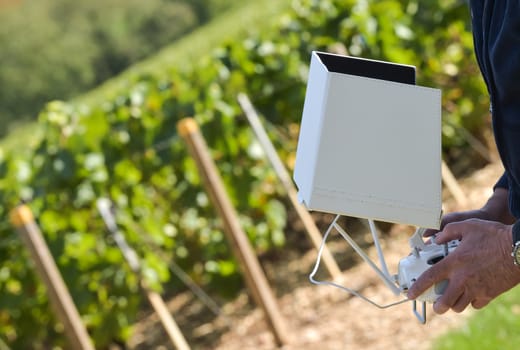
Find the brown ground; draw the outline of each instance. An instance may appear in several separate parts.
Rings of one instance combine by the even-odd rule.
[[[461,326],[468,315],[476,311],[468,310],[461,314],[450,313],[440,316],[434,315],[428,305],[428,323],[421,326],[412,313],[411,304],[407,303],[387,309],[381,310],[345,292],[329,286],[315,286],[309,283],[308,275],[314,264],[317,253],[312,249],[289,249],[261,261],[278,300],[279,308],[285,320],[287,331],[291,339],[291,343],[282,348],[286,350],[307,349],[357,349],[412,350],[429,349],[436,337],[450,329]],[[274,339],[269,331],[261,310],[253,306],[245,292],[231,302],[221,305],[221,316],[215,317],[192,293],[185,293],[168,302],[171,311],[193,349],[243,350],[248,349],[276,349]],[[359,264],[350,247],[335,234],[328,245],[343,271],[344,285],[355,288],[383,303],[395,299],[365,264]],[[471,207],[477,207],[485,202],[491,192],[490,188],[502,172],[500,164],[491,164],[460,181]],[[152,314],[145,317],[138,324],[130,345],[130,349],[172,349],[156,316]],[[385,235],[383,246],[389,268],[394,273],[398,260],[409,253],[407,240],[412,232],[411,228],[394,225]],[[359,239],[363,239],[368,231],[357,220],[351,220],[345,224],[350,232],[359,232]],[[461,209],[446,192],[444,202],[446,212]]]

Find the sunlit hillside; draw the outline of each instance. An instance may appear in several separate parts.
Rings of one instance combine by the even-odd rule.
[[[199,60],[227,40],[234,40],[253,32],[261,32],[262,28],[269,27],[275,21],[280,18],[275,15],[281,12],[289,6],[290,1],[286,0],[278,1],[263,0],[259,1],[239,1],[221,15],[171,44],[162,48],[156,53],[145,59],[133,65],[128,69],[91,90],[73,98],[74,103],[99,103],[117,93],[118,89],[124,88],[140,77],[148,74],[157,75],[165,74],[171,67],[192,67]],[[9,134],[0,139],[0,146],[10,148],[26,143],[28,139],[33,139],[38,130],[37,123],[17,120],[9,129]],[[20,6],[21,1],[11,0],[3,3],[5,10],[13,10]],[[63,100],[69,100],[66,96],[57,95],[54,99]],[[220,3],[216,0],[213,2]]]

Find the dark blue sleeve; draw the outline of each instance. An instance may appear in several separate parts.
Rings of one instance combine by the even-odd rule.
[[[495,187],[507,188],[509,192],[509,205],[511,213],[516,217],[520,219],[520,0],[471,0],[472,20],[476,55],[490,95],[493,127],[497,148],[506,172],[495,185]]]
[[[509,189],[509,183],[508,179],[507,174],[505,171],[503,174],[495,184],[493,188],[494,191],[496,188],[500,188]]]

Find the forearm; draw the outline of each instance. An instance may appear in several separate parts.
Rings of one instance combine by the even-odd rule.
[[[497,221],[506,224],[513,224],[516,220],[512,215],[509,210],[508,201],[509,191],[505,188],[500,187],[496,187],[492,195],[481,209],[483,211],[489,215],[489,220]]]

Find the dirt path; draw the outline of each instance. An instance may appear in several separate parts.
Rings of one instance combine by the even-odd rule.
[[[308,274],[314,265],[316,254],[312,249],[303,254],[295,250],[289,250],[273,262],[264,261],[263,266],[277,296],[280,309],[292,337],[290,345],[284,346],[284,350],[329,349],[418,350],[430,348],[433,340],[441,334],[452,328],[461,326],[468,315],[476,311],[468,310],[461,314],[450,313],[440,316],[434,315],[429,305],[427,310],[428,320],[427,325],[421,325],[412,313],[411,302],[387,309],[381,310],[341,290],[327,286],[315,286],[309,283]],[[249,349],[276,349],[273,338],[269,332],[261,310],[252,307],[246,294],[242,293],[237,299],[222,306],[222,316],[215,317],[197,300],[190,294],[186,293],[170,301],[169,305],[189,342],[194,349],[244,350]],[[358,260],[353,260],[351,248],[335,234],[328,245],[344,272],[344,285],[357,289],[381,303],[398,300],[389,293],[376,276],[365,264],[357,264]],[[500,165],[492,164],[475,173],[469,178],[460,182],[474,208],[479,207],[489,196],[491,187],[502,171]],[[165,338],[156,317],[152,315],[143,319],[136,328],[137,332],[130,345],[130,349],[172,349]],[[389,268],[394,273],[399,259],[409,254],[407,238],[412,234],[411,228],[395,225],[385,236],[383,247]],[[444,208],[446,212],[459,209],[447,193],[444,199]],[[358,221],[349,221],[346,229],[364,230]]]

